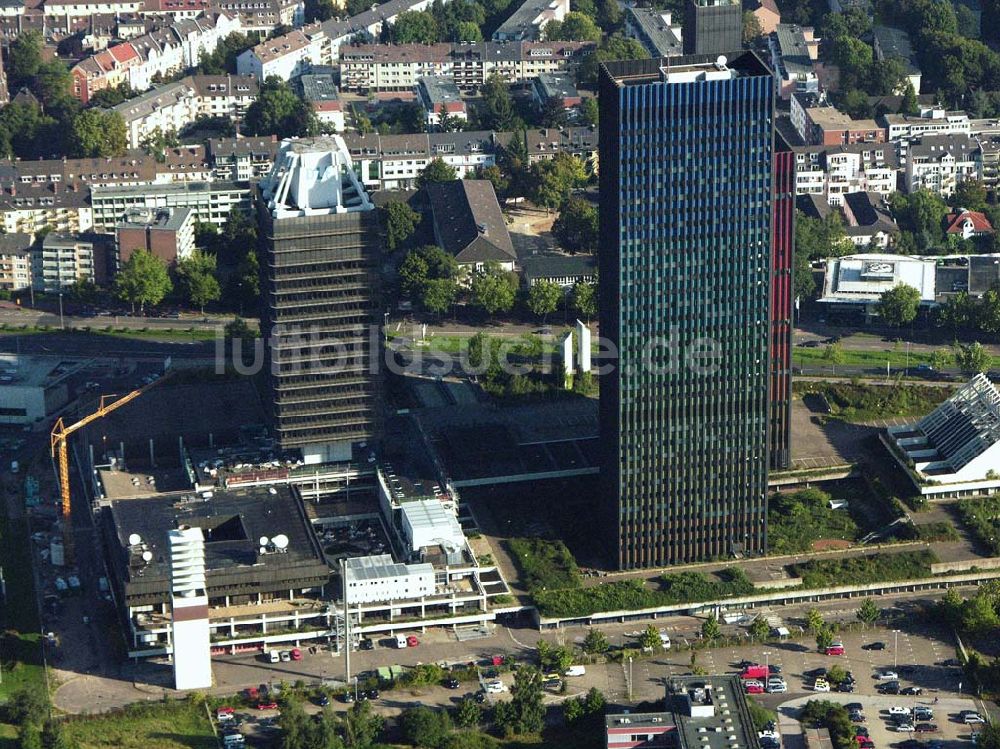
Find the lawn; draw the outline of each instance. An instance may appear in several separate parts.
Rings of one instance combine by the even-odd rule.
[[[538,538],[511,538],[505,542],[512,558],[519,569],[521,581],[529,592],[570,588],[578,588],[580,584],[580,574],[579,569],[570,551],[561,540],[549,540]]]
[[[204,705],[188,701],[136,703],[116,712],[92,716],[75,716],[66,720],[66,731],[72,741],[77,742],[82,749],[102,749],[109,746],[119,749],[216,749],[217,743]]]
[[[802,578],[804,588],[817,588],[840,585],[864,584],[925,578],[932,577],[931,564],[939,561],[932,552],[925,550],[895,554],[883,553],[837,559],[815,559],[799,564],[790,565],[788,569],[792,575]]]
[[[908,356],[905,350],[864,350],[841,347],[838,361],[835,366],[828,360],[825,347],[808,348],[794,347],[792,354],[793,364],[797,366],[822,367],[827,368],[844,365],[877,368],[884,373],[887,361],[892,369],[898,369],[931,363],[931,354],[911,351]]]
[[[870,421],[875,419],[924,415],[948,398],[953,392],[951,388],[911,384],[867,385],[851,383],[834,383],[804,382],[796,384],[796,392],[821,396],[830,407],[830,414],[845,421],[856,422]]]
[[[984,498],[973,498],[960,500],[957,505],[960,516],[980,543],[994,556],[1000,555],[1000,494]]]
[[[27,326],[13,326],[5,324],[0,324],[0,335],[32,335],[58,333],[86,333],[113,338],[162,341],[166,342],[177,341],[210,341],[216,339],[217,331],[213,328],[149,328],[145,329],[137,328],[115,328],[111,326],[87,326],[67,329],[63,331],[57,327],[43,326],[39,327]]]
[[[772,496],[768,508],[768,532],[769,552],[776,555],[811,551],[815,542],[823,540],[842,540],[854,543],[863,534],[857,522],[848,509],[830,509],[831,495],[815,487],[790,493],[778,493]]]
[[[25,522],[21,520],[11,521],[5,516],[0,516],[0,565],[5,571],[7,603],[0,610],[0,622],[4,633],[0,642],[0,664],[3,670],[3,679],[0,685],[0,701],[6,701],[11,692],[27,683],[44,681],[44,671],[42,661],[40,628],[31,569],[31,555]]]

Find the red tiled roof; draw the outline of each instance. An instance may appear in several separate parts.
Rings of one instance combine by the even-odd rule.
[[[962,233],[962,224],[965,219],[971,219],[973,226],[974,233],[993,233],[994,229],[985,215],[981,212],[969,211],[964,211],[949,214],[945,219],[947,228],[946,233]]]
[[[119,62],[124,63],[134,59],[138,59],[139,55],[129,42],[115,46],[108,49],[111,55]]]

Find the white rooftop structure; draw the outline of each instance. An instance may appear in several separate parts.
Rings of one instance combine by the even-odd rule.
[[[821,302],[834,304],[841,303],[857,304],[878,302],[881,294],[901,284],[905,284],[917,289],[920,293],[921,302],[929,304],[935,302],[935,270],[937,258],[924,258],[898,255],[870,253],[853,255],[828,259]]]
[[[438,499],[418,499],[400,503],[402,514],[402,522],[404,534],[410,546],[410,551],[415,552],[420,549],[439,545],[449,550],[459,550],[465,546],[465,537],[455,513],[446,509]]]
[[[994,492],[1000,485],[1000,393],[985,375],[978,374],[951,397],[914,425],[891,427],[887,430],[897,459],[902,459],[922,494],[952,496]]]
[[[260,184],[261,191],[268,208],[276,219],[374,210],[374,206],[354,170],[351,158],[342,136],[322,136],[314,138],[284,140],[280,147],[271,172]]]
[[[345,559],[345,592],[348,604],[377,602],[418,598],[433,595],[435,591],[435,574],[433,566],[428,563],[408,564],[396,563],[389,554],[364,556]]]

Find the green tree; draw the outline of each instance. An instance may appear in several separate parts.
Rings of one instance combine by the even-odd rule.
[[[280,138],[315,136],[320,132],[319,124],[312,106],[296,95],[288,82],[275,76],[270,76],[261,84],[259,96],[247,109],[245,117],[245,129],[247,134],[259,136],[275,135]]]
[[[530,666],[523,666],[515,672],[514,684],[511,689],[512,698],[511,703],[514,710],[516,731],[520,734],[535,733],[541,731],[544,724],[544,708],[542,702],[543,694],[540,670]]]
[[[527,304],[532,313],[544,319],[549,314],[555,311],[565,296],[562,287],[554,282],[540,279],[529,288],[527,296]]]
[[[483,41],[481,28],[477,24],[472,21],[460,21],[456,28],[456,40],[459,42],[479,42]]]
[[[71,155],[75,157],[108,157],[124,154],[128,144],[126,128],[124,121],[118,112],[111,110],[87,109],[79,112],[70,125],[68,148]]]
[[[41,730],[37,724],[30,723],[19,726],[17,731],[18,737],[18,745],[19,749],[43,749],[41,734]]]
[[[303,707],[300,699],[295,695],[283,695],[281,702],[281,713],[278,720],[282,732],[281,739],[281,749],[306,749],[309,731],[309,725],[310,719]]]
[[[856,88],[852,88],[844,92],[841,96],[838,108],[851,117],[855,119],[868,119],[872,117],[873,113],[867,94],[863,91]]]
[[[842,345],[838,342],[828,344],[824,349],[822,358],[831,364],[831,366],[835,367],[843,363],[845,357]]]
[[[639,639],[640,647],[644,650],[653,650],[661,647],[662,643],[658,629],[654,625],[650,624],[642,632]]]
[[[828,670],[826,680],[832,685],[838,685],[844,681],[847,677],[846,670],[841,666],[836,664],[829,669]]]
[[[331,0],[306,0],[304,7],[305,19],[307,23],[320,22],[328,20],[336,15],[336,8]]]
[[[455,168],[445,162],[439,157],[431,160],[417,178],[416,183],[418,189],[435,182],[449,182],[457,179],[457,173]]]
[[[592,18],[580,12],[570,11],[562,21],[549,21],[544,28],[544,33],[547,40],[574,41],[600,41],[602,34],[601,30]]]
[[[482,271],[478,272],[472,277],[471,286],[471,302],[492,317],[499,312],[509,312],[513,307],[516,299],[517,289],[517,280],[513,275],[502,270],[497,264],[489,263]]]
[[[903,92],[903,96],[899,108],[899,113],[911,116],[915,116],[919,114],[919,104],[911,81],[907,78]]]
[[[812,608],[807,611],[806,620],[807,629],[810,634],[816,634],[824,628],[825,624],[821,614],[816,608]]]
[[[934,368],[939,370],[948,366],[951,362],[953,357],[950,353],[945,350],[940,349],[936,349],[930,353],[930,365]]]
[[[580,118],[584,124],[596,127],[598,123],[599,109],[596,97],[587,97],[582,99],[579,109]]]
[[[48,109],[56,102],[70,98],[73,79],[68,67],[61,59],[53,59],[41,62],[36,71],[32,88]]]
[[[6,722],[16,725],[40,725],[44,720],[48,712],[48,697],[43,688],[32,681],[17,688],[11,693],[5,706]]]
[[[433,14],[427,11],[403,11],[396,18],[390,29],[392,41],[397,44],[415,43],[428,44],[439,41],[439,32],[437,22]]]
[[[386,244],[388,249],[393,251],[408,244],[414,233],[420,221],[420,215],[405,202],[397,200],[391,200],[382,210],[384,223],[386,231]]]
[[[711,615],[703,622],[701,629],[701,633],[704,638],[710,641],[715,640],[722,636],[721,626],[715,616]]]
[[[620,33],[614,33],[604,38],[595,51],[587,54],[583,57],[577,71],[577,79],[580,84],[590,88],[596,88],[597,76],[600,63],[615,60],[624,60],[647,59],[650,55],[641,43]]]
[[[472,698],[464,698],[458,703],[455,713],[455,723],[462,728],[474,728],[478,726],[482,719],[482,709]]]
[[[443,746],[451,730],[451,723],[447,711],[435,710],[422,705],[404,710],[399,719],[399,726],[405,740],[412,745],[429,749],[436,749]]]
[[[43,39],[39,31],[33,29],[18,33],[10,44],[7,55],[7,66],[10,85],[12,90],[23,85],[27,85],[36,74],[42,62]]]
[[[759,20],[753,12],[749,11],[744,11],[743,15],[742,30],[742,37],[744,45],[751,46],[763,37],[763,30]]]
[[[565,724],[570,724],[574,723],[585,716],[585,709],[582,700],[576,699],[569,699],[563,702],[563,716]]]
[[[587,653],[592,655],[605,653],[609,648],[609,643],[604,633],[599,630],[594,629],[590,629],[584,639],[582,645],[582,649]]]
[[[987,204],[987,189],[980,179],[968,178],[957,183],[952,199],[952,205],[956,208],[963,208],[973,211],[985,211]]]
[[[571,190],[586,184],[587,176],[583,161],[565,152],[561,152],[552,159],[537,162],[531,168],[533,182],[532,197],[535,203],[547,209],[558,209],[569,199]]]
[[[514,103],[506,82],[499,73],[494,72],[490,74],[482,88],[482,102],[479,112],[480,125],[483,129],[504,132],[517,129],[519,119],[516,114]]]
[[[422,293],[428,281],[435,279],[456,279],[458,272],[458,267],[454,257],[435,245],[427,245],[410,251],[406,256],[400,266],[398,270],[402,293],[410,299],[417,300]]]
[[[344,714],[342,721],[344,744],[349,749],[373,749],[384,726],[384,718],[373,711],[370,702],[366,700],[354,703],[353,707]]]
[[[834,635],[832,629],[824,625],[815,635],[816,644],[819,651],[824,651],[834,643]]]
[[[966,345],[955,343],[955,363],[964,374],[974,374],[986,372],[992,364],[992,357],[982,344],[978,342]]]
[[[754,639],[763,640],[770,634],[770,627],[767,622],[763,617],[758,616],[753,621],[748,629],[749,633]]]
[[[196,250],[189,257],[179,260],[177,264],[177,278],[183,294],[190,304],[199,308],[202,313],[206,304],[219,300],[221,296],[221,289],[215,274],[217,261],[215,256]]]
[[[571,305],[587,322],[597,314],[597,288],[596,283],[584,281],[578,281],[574,286],[571,295]]]
[[[910,323],[916,318],[921,299],[919,290],[905,283],[901,283],[883,292],[876,306],[876,311],[885,323],[894,327],[901,327]]]
[[[454,278],[441,278],[439,279],[428,279],[421,290],[418,300],[421,307],[426,311],[433,314],[441,315],[448,311],[456,302],[458,295],[458,281]]]
[[[869,626],[876,622],[880,615],[880,607],[875,603],[874,599],[866,598],[856,612],[856,617],[866,625]]]
[[[552,227],[552,232],[563,247],[571,252],[591,252],[597,248],[598,234],[598,213],[596,207],[585,199],[574,196],[565,201],[560,208],[560,212]]]
[[[506,195],[510,184],[509,180],[499,167],[495,165],[489,165],[491,166],[479,167],[476,172],[476,179],[487,180],[491,182],[498,199],[503,199]]]
[[[224,337],[229,340],[233,339],[250,340],[256,337],[255,332],[243,318],[238,316],[224,326]]]
[[[517,715],[512,703],[508,701],[499,701],[494,705],[492,713],[492,723],[495,731],[505,737],[510,737],[517,731]]]
[[[970,327],[976,324],[978,314],[977,305],[967,292],[962,291],[948,298],[944,305],[938,308],[937,323],[948,328],[953,332]],[[988,307],[994,308],[997,313],[995,320],[996,324],[1000,327],[1000,293],[993,291],[993,297],[997,303],[995,307],[985,304],[986,298],[993,290],[988,290],[984,295],[984,309]],[[984,325],[983,329],[993,333]]]
[[[137,249],[122,266],[114,280],[113,289],[116,297],[131,304],[134,311],[137,302],[141,312],[145,306],[158,304],[173,288],[164,262],[150,251]]]
[[[541,667],[546,673],[553,672],[560,674],[564,673],[572,664],[573,658],[572,650],[564,646],[553,646],[543,640],[539,640],[536,645],[539,663]]]
[[[41,744],[44,749],[76,749],[80,745],[71,739],[65,730],[64,725],[59,721],[53,719],[49,719],[43,724],[41,735]]]

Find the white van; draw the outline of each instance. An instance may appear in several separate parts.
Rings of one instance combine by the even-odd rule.
[[[572,665],[566,670],[564,675],[568,677],[576,677],[585,675],[586,671],[585,666],[581,665]]]
[[[665,631],[661,630],[659,634],[660,641],[662,649],[669,650],[671,646],[671,641],[669,635]]]
[[[407,637],[402,634],[397,634],[395,637],[395,647],[401,649],[407,648]]]
[[[269,662],[272,663],[276,663],[280,662],[280,653],[277,649],[273,649],[268,652]]]

